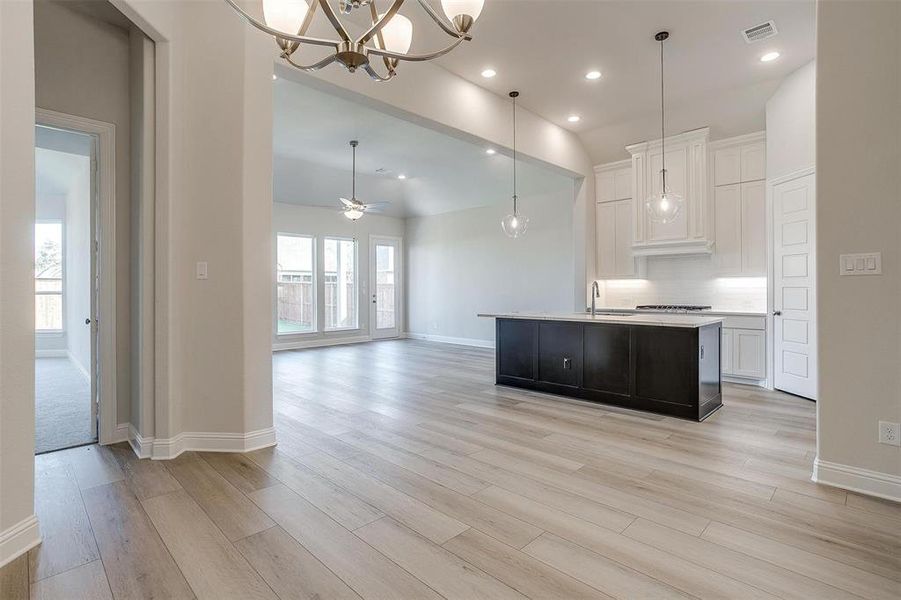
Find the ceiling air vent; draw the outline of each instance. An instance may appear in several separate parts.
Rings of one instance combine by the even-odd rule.
[[[749,44],[761,41],[773,37],[778,33],[773,20],[747,29],[742,32],[745,41]]]

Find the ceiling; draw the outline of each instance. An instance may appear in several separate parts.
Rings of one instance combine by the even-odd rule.
[[[488,1],[473,29],[473,40],[436,61],[449,71],[501,95],[514,88],[519,89],[521,104],[560,126],[579,132],[635,119],[645,114],[659,114],[659,44],[652,39],[657,30],[669,30],[672,36],[666,43],[665,69],[667,102],[673,106],[688,104],[693,100],[783,77],[812,60],[815,55],[815,0],[769,1],[764,0],[650,1],[622,0],[606,1],[562,0]],[[413,3],[407,3],[403,12],[415,20],[413,52],[442,43],[442,35],[420,15],[424,12]],[[773,19],[779,35],[750,45],[745,42],[740,31]],[[764,64],[758,58],[770,50],[779,50],[781,58]],[[603,74],[600,80],[587,81],[584,73],[597,69]],[[493,79],[485,79],[479,74],[488,66],[498,71]],[[566,121],[571,113],[583,117],[576,125]]]
[[[89,135],[42,126],[35,126],[35,197],[39,199],[49,196],[66,195],[71,189],[73,184],[89,166],[89,158],[91,154],[92,140]]]
[[[512,159],[499,150],[495,155],[485,154],[488,146],[462,140],[382,112],[365,104],[281,78],[274,82],[274,168],[273,197],[278,202],[338,208],[338,197],[351,198],[351,139],[357,139],[357,198],[364,202],[391,202],[383,214],[402,218],[431,215],[509,202],[512,194]],[[517,162],[519,195],[524,197],[573,189],[573,179],[534,163],[521,160]],[[398,180],[400,173],[407,179]]]

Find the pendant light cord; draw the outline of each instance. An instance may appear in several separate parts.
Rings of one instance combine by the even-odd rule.
[[[513,103],[513,176],[513,213],[515,217],[517,214],[517,189],[516,184],[517,184],[516,161],[517,157],[516,150],[516,95],[512,95]]]
[[[352,144],[352,201],[356,201],[355,192],[355,160],[356,144]]]
[[[666,179],[665,156],[665,114],[664,91],[664,40],[660,40],[660,69],[661,79],[660,86],[661,108],[661,145],[662,175],[662,185],[661,194],[666,194]]]

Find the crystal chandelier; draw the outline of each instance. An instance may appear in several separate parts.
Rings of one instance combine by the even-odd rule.
[[[659,193],[653,194],[646,200],[646,206],[650,220],[657,223],[666,224],[672,222],[680,213],[684,203],[683,197],[670,189],[667,184],[667,173],[665,163],[665,122],[664,117],[665,113],[664,92],[664,42],[669,38],[669,33],[664,30],[655,35],[654,39],[660,43],[660,78],[661,118],[661,187]]]
[[[517,193],[516,182],[516,99],[519,95],[519,91],[511,91],[508,95],[512,98],[513,110],[513,192],[512,198],[513,204],[513,212],[502,219],[501,226],[506,235],[512,238],[517,238],[525,234],[528,227],[529,221],[528,217],[519,213],[517,205],[518,198]]]
[[[471,37],[469,31],[482,10],[485,0],[442,0],[441,4],[447,20],[443,19],[425,0],[416,0],[424,11],[453,41],[445,48],[425,54],[408,54],[413,38],[413,22],[398,12],[406,0],[391,0],[387,10],[380,13],[376,6],[376,0],[339,0],[339,12],[349,14],[356,10],[368,8],[370,24],[361,35],[352,38],[328,0],[311,0],[309,6],[306,0],[262,0],[264,23],[254,18],[237,4],[237,0],[224,0],[253,26],[274,37],[281,51],[281,58],[294,67],[306,71],[316,71],[335,62],[342,63],[350,73],[362,68],[375,81],[387,81],[394,78],[399,61],[427,61],[446,54]],[[311,37],[306,35],[318,7],[338,35],[336,40]],[[320,60],[306,64],[295,61],[293,56],[303,44],[330,48],[331,52]],[[379,74],[371,62],[372,57],[381,58],[386,74]]]

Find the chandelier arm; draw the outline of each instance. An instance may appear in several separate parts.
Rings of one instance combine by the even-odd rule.
[[[386,46],[384,41],[384,37],[381,31],[377,31],[375,35],[374,42],[377,48],[385,48]],[[397,61],[383,56],[382,59],[387,71],[392,71],[394,65],[396,65]],[[374,25],[378,20],[378,14],[374,2],[369,5],[370,9],[371,21]]]
[[[235,0],[224,0],[234,9],[249,23],[256,28],[268,34],[280,39],[307,44],[332,47],[336,50],[340,42],[319,38],[309,37],[301,35],[292,35],[270,27],[260,22],[236,4]]]
[[[373,2],[370,5],[374,18],[372,26],[359,37],[355,42],[359,44],[364,44],[371,40],[375,35],[380,33],[383,28],[387,25],[391,18],[398,13],[405,0],[394,0],[392,4],[386,12],[379,19]]]
[[[303,65],[293,61],[288,53],[282,53],[282,58],[292,66],[303,71],[315,71],[329,65],[337,60],[337,55],[330,55],[319,61],[310,65]]]
[[[387,76],[382,76],[373,68],[371,64],[368,63],[362,67],[369,75],[372,80],[379,82],[386,82],[392,79],[397,74],[393,69],[389,69]]]
[[[424,0],[418,0],[419,3],[425,11],[435,22],[444,31],[450,36],[455,38],[464,37],[465,39],[470,40],[472,36],[467,33],[462,33],[455,30],[443,20],[431,6]]]
[[[447,54],[468,38],[460,37],[446,48],[435,52],[424,54],[406,54],[394,52],[378,48],[367,48],[368,52],[372,54],[398,60],[414,62],[427,61]]]
[[[350,37],[341,21],[333,10],[328,0],[318,0],[324,13],[343,41],[348,42],[352,41]]]
[[[318,2],[313,2],[310,6],[298,31],[298,35],[305,36],[311,24],[317,8],[318,6]]]

